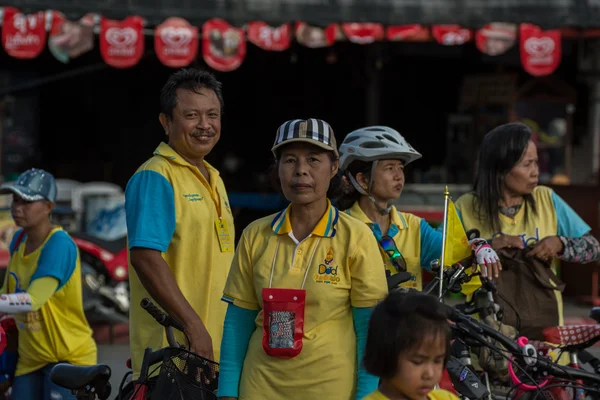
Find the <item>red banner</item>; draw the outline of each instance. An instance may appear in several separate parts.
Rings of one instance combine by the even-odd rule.
[[[300,44],[310,48],[319,48],[328,47],[334,44],[336,40],[338,31],[337,24],[331,24],[325,29],[318,27],[309,25],[303,22],[296,22],[296,38]]]
[[[136,65],[140,60],[143,54],[144,50],[143,21],[142,17],[132,16],[120,21],[112,20],[104,18],[101,19],[100,44],[101,55],[106,63],[116,68],[128,68]]]
[[[188,66],[196,58],[198,49],[198,29],[183,18],[172,17],[165,20],[163,23],[156,27],[155,34],[155,50],[158,58],[164,65],[174,68],[180,68]]]
[[[495,56],[503,54],[511,48],[515,44],[517,27],[515,24],[503,23],[491,23],[476,32],[476,47],[483,53],[491,56]]]
[[[32,59],[37,57],[44,49],[46,42],[45,12],[39,12],[34,14],[26,15],[15,8],[11,7],[3,7],[4,14],[2,24],[2,44],[7,54],[13,57],[21,59]]]
[[[291,29],[290,24],[286,24],[276,27],[272,27],[264,22],[258,21],[253,21],[248,24],[248,39],[250,42],[263,49],[271,51],[283,51],[289,48],[291,41]]]
[[[417,24],[411,24],[413,25],[389,26],[387,29],[387,39],[391,41],[425,41],[430,39],[429,32],[427,28],[421,25]]]
[[[529,24],[520,24],[520,47],[521,61],[524,68],[528,73],[534,76],[543,76],[552,74],[558,67],[560,63],[562,54],[561,45],[561,35],[559,30],[555,30],[543,31],[537,26]]]
[[[241,65],[246,55],[246,43],[244,30],[239,28],[234,27],[222,19],[211,19],[204,23],[202,32],[203,36],[202,41],[202,49],[204,61],[213,69],[224,72],[235,70]]]
[[[470,29],[464,28],[458,25],[435,25],[432,29],[433,35],[437,42],[444,45],[461,45],[471,40],[472,34]]]
[[[384,39],[385,33],[383,25],[376,23],[343,23],[341,27],[344,34],[350,42],[361,44],[369,44]]]

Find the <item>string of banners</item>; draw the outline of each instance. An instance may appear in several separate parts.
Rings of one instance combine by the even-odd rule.
[[[215,18],[205,22],[200,29],[182,18],[170,17],[152,29],[147,29],[144,17],[130,16],[122,20],[113,20],[94,13],[87,14],[77,21],[69,21],[60,11],[50,10],[29,14],[24,14],[14,7],[0,7],[0,22],[2,26],[2,46],[8,55],[21,59],[32,59],[38,57],[47,44],[51,53],[59,60],[64,63],[94,49],[98,35],[100,52],[104,61],[113,68],[129,68],[138,64],[145,51],[144,35],[154,35],[154,50],[159,61],[168,67],[177,68],[188,66],[197,58],[200,45],[203,59],[210,68],[224,72],[235,70],[244,62],[247,49],[247,41],[265,50],[279,52],[287,50],[294,38],[302,45],[311,48],[331,47],[336,41],[348,41],[363,45],[383,40],[394,41],[437,41],[440,45],[459,46],[473,41],[480,51],[492,57],[506,53],[519,40],[521,61],[524,69],[533,76],[551,75],[561,63],[561,30],[543,30],[538,26],[527,24],[492,23],[476,30],[469,29],[456,25],[436,25],[429,27],[418,24],[386,27],[377,23],[333,23],[325,27],[317,27],[304,22],[288,23],[275,27],[260,21],[253,21],[242,27],[233,26],[224,20]]]

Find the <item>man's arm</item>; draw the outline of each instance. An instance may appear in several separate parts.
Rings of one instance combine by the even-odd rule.
[[[204,324],[182,293],[160,251],[140,247],[131,249],[130,254],[131,263],[139,277],[141,282],[150,295],[168,314],[172,316],[182,324],[190,342],[191,351],[203,357],[214,360],[212,341]]]
[[[128,183],[125,194],[126,201],[125,205],[129,246],[130,250],[130,261],[141,282],[152,298],[168,313],[178,320],[183,325],[190,342],[191,350],[204,357],[214,359],[211,339],[203,323],[183,295],[169,267],[160,254],[166,252],[170,244],[176,228],[176,217],[174,191],[171,182],[164,176],[158,172],[150,170],[143,170],[136,173]]]

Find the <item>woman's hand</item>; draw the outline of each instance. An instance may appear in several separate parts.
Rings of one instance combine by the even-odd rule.
[[[534,256],[542,260],[549,261],[551,260],[563,251],[564,246],[562,242],[558,236],[550,236],[543,239],[535,245],[531,251],[526,254],[529,256]]]
[[[491,279],[498,278],[502,267],[500,260],[497,254],[484,239],[477,238],[469,241],[469,243],[474,252],[475,258],[474,262],[481,266],[481,276]]]
[[[522,239],[518,236],[506,235],[500,235],[493,238],[490,244],[494,250],[499,250],[505,248],[516,248],[523,249],[524,247]]]

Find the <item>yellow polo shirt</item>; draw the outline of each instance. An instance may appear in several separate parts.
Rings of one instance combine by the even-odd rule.
[[[431,227],[425,220],[410,213],[399,212],[393,205],[390,212],[391,223],[387,234],[392,238],[407,264],[407,271],[413,275],[413,280],[403,283],[400,287],[414,288],[422,291],[422,268],[429,269],[430,261],[441,258],[442,235]],[[355,202],[353,206],[345,212],[369,226],[378,241],[382,238],[382,234],[379,225],[373,223],[360,207],[359,203]],[[386,269],[390,271],[392,275],[397,272],[383,248],[379,246],[380,253]]]
[[[430,400],[458,400],[457,396],[450,392],[442,389],[436,389],[427,394],[427,398]],[[363,400],[389,400],[389,398],[383,394],[378,390],[374,392],[363,398]]]
[[[351,307],[373,307],[387,295],[386,278],[376,242],[371,232],[365,224],[339,211],[330,204],[327,210],[311,234],[299,243],[294,237],[290,220],[290,207],[276,214],[255,221],[245,229],[240,240],[224,292],[223,300],[245,309],[262,310],[262,289],[269,287],[270,274],[273,268],[272,288],[300,289],[305,275],[306,303],[302,352],[294,358],[285,359],[268,356],[262,348],[263,328],[263,312],[259,312],[256,321],[256,328],[250,339],[240,381],[239,400],[268,399],[351,399],[356,389],[356,340]]]
[[[466,231],[474,228],[480,230],[480,237],[489,239],[501,234],[519,236],[525,246],[532,245],[549,236],[581,237],[590,231],[590,227],[550,188],[543,186],[537,186],[532,193],[536,207],[536,212],[525,202],[516,215],[512,218],[499,213],[501,232],[494,232],[488,223],[482,223],[477,212],[478,206],[477,200],[472,193],[465,194],[456,201],[456,207]],[[560,291],[554,291],[557,300],[560,325],[564,324],[562,295]],[[556,270],[558,259],[554,259],[553,266]]]
[[[208,182],[197,168],[186,161],[164,142],[155,150],[154,156],[141,166],[129,181],[126,190],[126,213],[129,249],[139,247],[157,250],[161,252],[183,294],[204,323],[212,339],[215,358],[219,360],[220,346],[226,309],[226,305],[220,300],[233,257],[233,246],[227,251],[221,250],[216,223],[219,219],[227,225],[232,244],[235,236],[233,219],[225,187],[216,169],[205,162],[209,175]],[[155,350],[168,346],[163,328],[140,305],[141,298],[150,296],[140,281],[134,269],[130,264],[131,309],[130,314],[130,341],[134,379],[139,375],[144,349],[148,346]],[[183,334],[175,331],[178,343],[186,343]]]
[[[58,282],[57,289],[38,311],[16,313],[14,317],[19,331],[18,352],[19,356],[15,375],[20,376],[33,372],[49,364],[61,362],[68,362],[72,364],[88,366],[96,364],[97,352],[96,344],[92,337],[92,331],[83,311],[81,270],[78,250],[76,245],[68,234],[59,227],[54,227],[42,245],[28,255],[24,253],[28,235],[24,235],[18,247],[15,242],[21,230],[16,233],[10,248],[16,247],[11,257],[7,270],[4,287],[7,293],[20,293],[27,292],[32,282],[38,279],[48,277],[55,278]]]

